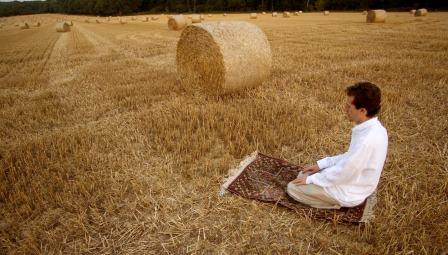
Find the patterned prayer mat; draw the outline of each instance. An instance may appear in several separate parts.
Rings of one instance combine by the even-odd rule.
[[[238,168],[230,170],[229,176],[221,188],[221,195],[223,195],[228,191],[246,198],[251,199],[278,204],[293,210],[300,215],[306,215],[313,218],[330,220],[338,222],[351,223],[367,222],[373,218],[373,208],[376,203],[376,193],[372,194],[366,201],[357,207],[349,208],[342,207],[341,209],[321,209],[313,208],[296,201],[286,193],[287,184],[294,179],[295,179],[301,170],[301,167],[289,163],[283,160],[267,156],[257,152],[254,152],[243,160]]]

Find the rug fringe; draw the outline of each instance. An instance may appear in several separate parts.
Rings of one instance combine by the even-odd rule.
[[[360,221],[361,222],[366,223],[374,219],[374,208],[377,202],[376,191],[370,195],[367,199],[365,209],[364,207],[363,215]]]
[[[230,169],[228,172],[228,177],[227,177],[223,179],[223,183],[221,186],[220,192],[220,196],[223,196],[228,192],[227,189],[234,180],[242,173],[245,168],[255,160],[258,154],[258,151],[254,151],[254,152],[247,156],[240,162],[238,167]]]

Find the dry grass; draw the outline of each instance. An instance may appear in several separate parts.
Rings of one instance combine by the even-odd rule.
[[[251,21],[247,14],[229,14],[225,20],[249,20],[261,27],[270,41],[273,55],[273,74],[261,87],[217,98],[187,91],[176,78],[175,54],[180,32],[168,30],[165,18],[148,23],[136,22],[121,27],[118,22],[101,24],[78,22],[69,33],[54,33],[54,25],[58,15],[7,17],[0,35],[0,253],[88,254],[235,253],[439,254],[447,250],[448,228],[448,109],[446,101],[448,97],[448,13],[432,13],[418,21],[408,13],[389,13],[385,24],[366,24],[362,14],[334,13],[325,17],[320,13],[306,13],[286,19],[275,19],[267,15]],[[381,85],[384,97],[381,119],[390,134],[390,150],[380,184],[376,220],[367,226],[348,226],[302,218],[285,209],[232,196],[218,198],[220,181],[230,166],[255,149],[300,164],[307,164],[325,155],[339,153],[348,147],[351,124],[346,121],[342,109],[345,86],[360,80],[369,80]],[[23,30],[13,25],[34,18],[42,21],[41,27]],[[68,19],[83,21],[87,17],[73,16]]]

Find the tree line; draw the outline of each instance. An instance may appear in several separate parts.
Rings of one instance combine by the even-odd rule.
[[[448,0],[45,0],[47,1],[4,2],[0,2],[0,16],[6,16],[26,14],[45,13],[59,13],[76,14],[99,15],[124,15],[134,13],[155,13],[168,12],[172,13],[197,12],[238,12],[261,11],[274,11],[297,10],[310,11],[333,10],[360,10],[382,8],[380,9],[403,11],[423,7],[431,9],[445,10],[448,9]]]

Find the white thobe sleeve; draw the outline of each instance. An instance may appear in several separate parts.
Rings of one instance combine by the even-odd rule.
[[[366,161],[370,156],[372,151],[367,145],[368,144],[363,144],[355,151],[347,155],[343,162],[327,168],[323,171],[314,174],[307,177],[306,184],[314,184],[323,187],[328,187],[332,186],[346,183],[356,172],[361,171]]]
[[[348,153],[342,153],[344,154],[335,155],[337,156],[327,157],[317,161],[317,166],[318,164],[319,169],[323,169],[334,166],[340,160]]]

